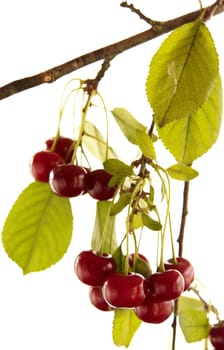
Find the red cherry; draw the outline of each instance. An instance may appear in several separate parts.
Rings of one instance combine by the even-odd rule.
[[[153,296],[156,299],[160,301],[172,300],[175,299],[180,296],[184,289],[184,279],[182,275],[179,271],[172,269],[173,270],[168,270],[164,272],[157,272],[151,275],[148,280],[148,287],[150,292]]]
[[[55,167],[50,174],[49,181],[50,186],[53,192],[60,196],[67,197],[74,197],[79,195],[85,190],[86,184],[86,175],[87,173],[84,168],[73,164],[64,164]]]
[[[56,167],[57,165],[65,163],[64,162],[64,161],[59,154],[44,150],[46,151],[42,151],[35,153],[30,162],[30,171],[32,175],[36,181],[44,182],[48,182],[49,178],[49,175],[52,169]]]
[[[103,297],[102,292],[102,287],[98,286],[91,286],[89,290],[89,297],[92,304],[98,309],[104,311],[110,311],[113,309],[108,304]]]
[[[143,321],[145,322],[152,323],[160,323],[166,320],[172,313],[174,308],[174,304],[172,300],[166,301],[159,301],[155,300],[149,293],[143,303],[135,308],[135,312],[138,318]]]
[[[224,348],[224,320],[221,321],[215,325],[214,325],[210,328],[209,335],[209,339],[211,343],[215,348],[217,350],[223,350]]]
[[[112,177],[112,175],[108,173],[103,169],[98,169],[88,173],[87,180],[87,191],[90,195],[92,197],[95,199],[100,200],[107,200],[113,197],[115,190],[115,188],[108,185],[109,182]]]
[[[133,308],[141,304],[144,300],[146,296],[147,291],[146,290],[146,279],[142,275],[135,273],[131,273],[127,275],[117,272],[109,275],[105,281],[102,291],[103,291],[103,296],[107,303],[113,307],[126,308]]]
[[[73,154],[74,146],[74,141],[71,139],[67,137],[59,136],[55,145],[54,152],[59,154],[65,161],[67,163],[69,163],[71,160]],[[53,137],[45,141],[47,151],[48,150],[51,150],[51,148],[55,139],[55,137]]]
[[[116,265],[114,260],[112,256],[108,254],[98,255],[95,251],[91,250],[83,251],[77,256],[75,261],[74,268],[76,274],[79,279],[84,283],[90,286],[102,286],[105,280],[108,276],[110,274],[116,270]]]
[[[184,290],[190,289],[189,288],[192,283],[194,279],[194,269],[191,263],[186,259],[182,257],[176,257],[177,263],[174,263],[172,258],[165,262],[164,264],[165,270],[174,269],[178,270],[183,276],[184,278],[185,283],[185,287]]]

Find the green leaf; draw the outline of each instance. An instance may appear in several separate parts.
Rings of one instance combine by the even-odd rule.
[[[201,20],[199,20],[186,24],[173,31],[165,40],[153,58],[151,62],[150,68],[146,83],[146,90],[148,99],[153,109],[158,126],[162,127],[171,121],[190,116],[206,101],[211,92],[218,73],[218,58],[215,46],[209,30]]]
[[[173,155],[178,162],[188,165],[192,163],[196,159],[208,151],[216,141],[219,135],[222,117],[222,88],[220,76],[217,80],[211,93],[205,104],[189,117],[184,118],[173,121],[161,128],[157,128],[160,137],[165,146]]]
[[[137,129],[136,132],[136,142],[144,156],[151,159],[155,160],[156,158],[156,154],[154,146],[152,141],[148,134],[144,131]]]
[[[137,121],[129,111],[124,108],[116,108],[111,111],[111,112],[115,119],[115,120],[126,138],[127,138],[130,143],[136,144],[136,130],[140,130],[145,131],[146,127]]]
[[[202,311],[204,311],[204,305],[202,301],[198,299],[197,299],[190,297],[182,296],[178,298],[178,313],[180,313],[186,310],[191,309]]]
[[[206,311],[205,311],[203,302],[197,299],[189,297],[181,296],[178,300],[178,313],[180,326],[186,341],[190,343],[199,341],[208,337],[208,333],[210,328],[209,322]]]
[[[123,346],[127,347],[129,346],[134,335],[141,323],[141,321],[136,315],[133,310],[129,309],[116,309],[114,313],[113,328],[113,340],[115,345],[118,346]]]
[[[209,330],[210,328],[209,323],[206,312],[204,311],[196,310],[192,309],[188,309],[179,313],[179,320],[180,326],[186,341],[189,343],[195,342],[199,341],[208,337]]]
[[[98,201],[96,204],[96,213],[94,226],[91,243],[91,247],[96,251],[101,251],[104,253],[112,254],[117,247],[116,233],[115,228],[115,216],[110,216],[110,214],[112,203],[111,201]]]
[[[153,219],[149,216],[143,213],[142,214],[142,219],[143,225],[150,229],[150,230],[159,231],[163,228],[162,227],[161,223]]]
[[[169,175],[173,178],[177,180],[188,181],[192,180],[193,179],[199,175],[198,172],[191,167],[183,164],[179,164],[179,163],[172,166],[167,169]]]
[[[116,271],[119,272],[123,272],[125,267],[125,257],[122,251],[122,245],[120,244],[115,250],[112,255],[114,260],[116,264]]]
[[[34,182],[24,189],[15,202],[8,215],[4,224],[2,235],[2,241],[5,249],[9,257],[19,265],[22,269],[24,274],[43,270],[58,262],[64,255],[70,243],[72,235],[72,228],[73,218],[69,199],[56,196],[51,190],[48,184],[39,182]]]
[[[113,147],[108,146],[101,133],[97,128],[97,127],[87,120],[85,124],[84,134],[82,138],[83,143],[95,158],[100,159],[98,160],[103,161],[107,158],[105,157],[112,158],[117,158],[117,156],[115,152],[112,148]]]
[[[117,159],[107,159],[103,164],[105,170],[111,174],[116,175],[121,175],[124,177],[134,175],[132,167]]]
[[[146,278],[150,278],[149,277],[152,273],[152,271],[150,267],[149,263],[147,263],[142,259],[138,257],[136,259],[134,271],[141,274],[142,275]]]
[[[124,209],[130,202],[132,196],[131,193],[127,192],[128,193],[122,193],[119,198],[117,202],[113,204],[111,208],[110,215],[116,215]]]

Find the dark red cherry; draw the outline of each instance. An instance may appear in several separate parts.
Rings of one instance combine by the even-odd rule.
[[[35,153],[30,162],[30,171],[32,175],[36,181],[44,182],[48,182],[49,178],[49,175],[52,169],[56,167],[57,165],[65,163],[64,162],[64,161],[59,154],[44,150],[46,151],[42,151]]]
[[[172,258],[165,262],[164,264],[165,270],[175,269],[177,270],[183,275],[185,283],[185,287],[184,290],[190,289],[189,288],[190,286],[194,280],[194,269],[191,263],[186,259],[182,257],[177,257],[176,260],[177,260],[176,264]]]
[[[74,142],[71,138],[60,136],[59,136],[56,143],[53,151],[57,153],[63,158],[66,163],[68,163],[71,161],[73,153],[74,147]],[[45,141],[47,151],[48,150],[51,150],[55,137],[53,137]]]
[[[147,292],[146,287],[146,279],[142,275],[135,273],[131,273],[127,275],[117,272],[109,275],[105,281],[102,289],[103,293],[103,296],[107,303],[113,307],[124,308],[133,308],[140,304],[144,301]]]
[[[110,274],[116,270],[116,265],[114,260],[112,256],[108,254],[98,255],[95,251],[91,250],[83,251],[77,256],[75,261],[74,268],[76,274],[79,279],[84,283],[90,286],[102,286],[105,280],[108,276]]]
[[[145,322],[152,323],[160,323],[164,321],[169,318],[169,317],[172,313],[174,308],[174,304],[172,300],[166,301],[161,301],[155,300],[149,293],[143,303],[135,308],[135,312],[138,318],[143,321]]]
[[[91,286],[89,290],[89,297],[92,304],[98,309],[104,311],[109,311],[113,310],[111,306],[109,305],[108,304],[103,297],[102,292],[102,287],[100,286]]]
[[[112,175],[108,173],[103,169],[98,169],[92,171],[88,173],[87,182],[87,191],[90,195],[92,197],[95,199],[100,200],[107,200],[113,197],[115,190],[115,188],[109,186],[109,182],[112,176]]]
[[[172,300],[178,298],[184,290],[184,279],[182,275],[179,271],[172,269],[173,270],[168,270],[164,272],[157,272],[151,275],[148,280],[148,287],[150,292],[153,296],[156,299],[160,301]]]
[[[217,350],[223,350],[224,348],[224,320],[221,321],[215,325],[214,325],[210,328],[209,335],[209,339],[211,343],[215,348]]]
[[[49,182],[51,188],[54,193],[60,196],[67,197],[75,197],[81,194],[85,190],[86,186],[86,177],[87,173],[84,168],[80,166],[72,164],[64,164],[55,167],[50,173]]]

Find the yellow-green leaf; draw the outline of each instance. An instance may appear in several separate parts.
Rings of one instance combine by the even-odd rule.
[[[4,224],[2,235],[2,241],[5,249],[9,257],[19,265],[22,269],[25,275],[31,272],[40,271],[49,267],[59,261],[64,255],[70,243],[72,235],[72,224],[73,220],[70,202],[68,198],[64,198],[54,195],[48,184],[39,182],[32,183],[21,193],[11,209]]]
[[[208,151],[216,141],[219,135],[222,117],[222,86],[220,77],[218,77],[211,93],[204,105],[189,117],[187,117],[170,122],[160,129],[159,125],[157,129],[161,139],[165,146],[173,155],[178,162],[188,165],[192,163],[196,159]]]
[[[199,341],[208,337],[209,328],[210,328],[208,319],[207,315],[205,311],[191,309],[187,309],[179,313],[179,321],[181,329],[186,340],[186,341],[190,343]]]
[[[155,118],[159,127],[163,127],[169,122],[192,115],[200,106],[204,104],[211,92],[218,73],[218,58],[215,46],[211,35],[205,24],[199,20],[186,24],[173,31],[164,41],[152,60],[146,84],[147,97],[153,109]]]
[[[130,143],[136,144],[136,130],[146,130],[146,127],[136,120],[133,116],[127,109],[123,108],[114,108],[111,112],[115,119],[115,120],[123,133]]]
[[[107,145],[107,144],[103,136],[96,126],[91,123],[91,122],[87,121],[85,124],[84,134],[82,138],[82,142],[93,156],[101,161],[103,161],[107,158],[116,158],[117,156],[115,152],[112,148],[111,146]]]
[[[134,335],[141,323],[141,321],[136,315],[132,309],[118,309],[114,311],[113,330],[113,340],[115,345],[118,346],[123,346],[127,347],[129,346]]]
[[[100,251],[101,249],[104,253],[113,254],[113,253],[117,247],[116,233],[115,226],[115,216],[111,216],[110,213],[112,205],[112,201],[98,201],[96,204],[96,211],[94,227],[92,235],[91,246],[95,251]]]
[[[177,180],[188,181],[192,180],[193,179],[198,176],[198,172],[191,167],[183,164],[179,164],[179,163],[169,167],[167,170],[169,175],[173,178]]]
[[[145,157],[155,160],[156,158],[156,154],[154,146],[152,141],[148,134],[145,131],[137,129],[136,132],[136,142],[138,145],[141,151]]]

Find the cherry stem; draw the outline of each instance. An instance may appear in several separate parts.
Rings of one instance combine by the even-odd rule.
[[[91,100],[93,96],[94,96],[96,91],[94,90],[92,90],[88,95],[87,101],[86,101],[85,105],[82,110],[82,115],[80,128],[78,138],[75,143],[72,159],[71,158],[71,163],[74,163],[76,159],[77,155],[77,150],[78,148],[81,144],[82,138],[84,131],[85,126],[86,118],[88,111],[89,108],[91,104]],[[85,94],[85,91],[83,91],[83,94]]]
[[[170,211],[170,182],[169,177],[166,171],[161,166],[157,165],[153,167],[155,168],[155,170],[157,173],[162,183],[163,188],[164,190],[167,203],[167,207],[166,212],[164,223],[162,230],[161,237],[161,248],[160,263],[158,269],[159,271],[163,271],[165,270],[164,265],[164,253],[165,237],[167,225],[168,220],[169,220],[169,224],[171,228]],[[165,174],[167,181],[167,187],[165,181],[160,172],[160,170]],[[172,249],[173,247],[173,238],[171,241]],[[170,230],[170,236],[172,236],[172,230]]]

